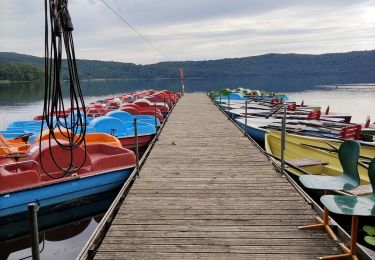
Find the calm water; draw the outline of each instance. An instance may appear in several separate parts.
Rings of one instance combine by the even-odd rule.
[[[283,77],[200,80],[186,80],[185,85],[186,92],[205,91],[214,89],[244,87],[285,92],[291,100],[300,103],[303,99],[305,104],[320,105],[325,109],[329,104],[331,112],[349,113],[353,115],[353,121],[363,123],[368,115],[375,121],[375,74],[368,78],[348,75],[344,77],[332,76],[319,77],[287,78]],[[72,259],[76,257],[96,226],[100,216],[109,206],[116,193],[105,196],[101,196],[65,207],[57,214],[48,212],[39,219],[44,229],[49,230],[40,234],[44,244],[43,251],[41,255],[42,259]],[[42,110],[43,87],[41,83],[36,82],[32,83],[0,84],[0,129],[4,129],[11,121],[20,120],[31,120],[34,115],[41,114]],[[81,82],[86,103],[115,94],[151,88],[156,89],[164,89],[179,90],[179,80],[161,80],[153,81],[139,80],[135,81],[113,80],[111,81],[99,81]],[[28,236],[21,236],[28,227],[26,222],[21,219],[12,224],[0,223],[0,233],[11,230],[12,238],[5,242],[0,242],[0,259],[19,259],[30,255]],[[21,237],[17,238],[17,231]]]
[[[346,85],[341,85],[336,87],[336,85],[318,86],[316,89],[296,92],[286,92],[290,99],[299,103],[303,100],[305,104],[318,105],[322,106],[322,113],[330,105],[330,112],[348,113],[352,115],[352,122],[365,123],[367,116],[370,116],[371,122],[375,122],[375,84],[359,84],[357,85],[350,84]]]
[[[119,191],[117,189],[107,192],[84,198],[66,203],[62,203],[49,208],[43,208],[38,211],[39,236],[41,255],[41,259],[52,259],[56,260],[75,259],[108,208]],[[0,254],[0,259],[22,259],[31,255],[29,233],[29,222],[27,214],[21,214],[11,218],[4,218],[0,223]]]
[[[243,87],[276,91],[286,92],[293,101],[300,102],[304,100],[305,104],[320,105],[324,108],[329,105],[332,112],[349,113],[353,115],[353,121],[363,123],[369,114],[373,122],[375,118],[375,74],[373,78],[358,80],[356,76],[351,76],[350,80],[345,78],[336,76],[292,78],[273,77],[267,78],[262,77],[254,78],[230,79],[196,80],[187,80],[185,84],[187,92],[204,91],[215,89]],[[0,129],[4,129],[9,123],[15,120],[31,120],[34,115],[38,115],[42,113],[43,86],[39,81],[32,83],[0,84]],[[153,81],[141,80],[113,80],[111,81],[85,81],[81,82],[82,87],[86,103],[115,94],[152,88],[161,90],[164,89],[179,90],[180,84],[178,80],[157,80]],[[69,93],[65,87],[65,94]]]

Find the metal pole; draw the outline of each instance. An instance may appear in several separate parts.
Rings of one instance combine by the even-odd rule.
[[[246,130],[247,128],[247,118],[248,114],[247,116],[248,110],[248,104],[246,99],[245,102],[245,120],[244,133],[245,137],[247,134]]]
[[[227,103],[228,107],[227,112],[228,110],[228,119],[230,120],[231,119],[230,112],[230,94],[228,94],[228,102]]]
[[[155,128],[157,129],[157,106],[155,102],[154,104],[154,117],[155,121],[154,119]]]
[[[230,110],[230,94],[228,94],[227,103],[228,107],[227,108],[228,113]]]
[[[134,117],[134,126],[135,138],[135,142],[136,158],[136,169],[137,171],[136,176],[139,176],[139,154],[138,137],[137,120],[137,119],[138,118]]]
[[[155,125],[156,133],[158,131],[157,128],[158,130],[157,125],[157,107],[155,102],[154,105],[154,117],[155,123],[154,121]],[[155,141],[158,141],[158,138],[156,137]]]
[[[31,239],[32,259],[34,260],[38,260],[40,259],[39,242],[38,228],[37,213],[37,207],[36,203],[32,203],[28,204],[28,211],[30,223],[31,233],[30,231]]]
[[[283,113],[284,112],[282,120],[282,124],[281,141],[281,173],[282,177],[284,175],[284,171],[285,167],[284,162],[285,144],[286,134],[286,113],[287,109],[285,105]]]

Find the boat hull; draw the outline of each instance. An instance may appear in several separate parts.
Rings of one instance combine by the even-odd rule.
[[[133,136],[131,137],[129,137],[119,138],[120,141],[122,146],[125,148],[133,150],[136,148],[135,141],[135,137]],[[148,145],[153,139],[155,135],[146,135],[144,136],[138,136],[138,144],[139,148],[143,148],[148,146]]]
[[[246,125],[238,121],[235,122],[241,127],[239,128],[241,128],[245,130],[248,135],[258,143],[263,146],[265,141],[265,138],[266,130],[264,130],[249,126],[250,125]]]
[[[285,151],[284,155],[286,161],[302,169],[310,174],[333,176],[337,176],[342,175],[342,167],[337,153],[330,152],[306,146],[296,142],[291,141],[288,134],[286,136]],[[280,136],[269,132],[266,136],[265,148],[267,152],[281,159],[281,140]],[[358,165],[358,171],[362,185],[369,184],[369,179],[367,169],[361,165]],[[288,168],[288,171],[293,174],[298,176],[305,173],[292,168]]]
[[[27,207],[28,203],[36,202],[41,207],[46,207],[99,193],[111,190],[122,185],[132,172],[133,168],[124,169],[97,174],[85,177],[78,178],[30,189],[23,190],[6,194],[2,194],[0,198],[0,218],[3,217],[20,213],[27,211]]]

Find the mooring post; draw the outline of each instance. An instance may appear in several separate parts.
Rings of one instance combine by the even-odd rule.
[[[40,259],[39,242],[38,226],[37,213],[37,207],[36,203],[29,203],[28,206],[28,211],[30,223],[30,227],[31,233],[30,231],[31,239],[32,259],[34,260],[38,260]]]
[[[248,114],[247,116],[248,110],[248,104],[246,99],[245,102],[245,118],[244,133],[245,137],[247,134],[246,130],[247,128],[247,118]]]
[[[219,96],[219,100],[220,104],[219,102],[219,108],[222,109],[222,96],[220,91]]]
[[[157,116],[157,106],[155,102],[154,104],[154,119],[155,123],[154,121],[156,132],[156,135],[157,133],[158,132],[157,123],[157,119],[158,121]],[[156,136],[155,142],[156,141],[158,141],[158,139],[157,135]]]
[[[285,105],[284,104],[284,108],[282,120],[282,124],[281,141],[281,173],[282,177],[284,175],[284,171],[285,167],[284,162],[285,159],[284,159],[286,136],[286,113],[287,109]]]
[[[157,130],[157,106],[155,102],[154,104],[154,121],[155,127]]]
[[[228,117],[229,121],[231,119],[230,114],[230,94],[228,94],[228,99],[227,97],[228,103],[227,101],[228,108],[227,106]]]
[[[229,113],[230,109],[230,95],[228,95],[227,100],[227,110]]]
[[[136,176],[139,176],[139,152],[138,137],[137,120],[136,116],[135,118],[134,116],[134,124],[135,140],[136,157]]]

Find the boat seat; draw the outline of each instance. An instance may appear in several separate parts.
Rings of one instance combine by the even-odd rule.
[[[298,167],[311,166],[323,165],[327,165],[329,163],[327,162],[315,159],[307,158],[297,158],[299,159],[295,159],[287,160],[287,162],[294,165]]]
[[[29,161],[24,162],[5,165],[0,167],[0,195],[14,190],[23,188],[31,186],[39,183],[39,176],[37,164]]]
[[[22,158],[22,160],[33,160],[39,163],[40,167],[41,174],[41,178],[43,181],[54,180],[45,173],[57,177],[62,176],[62,172],[59,168],[68,168],[70,161],[70,150],[64,149],[58,146],[56,142],[54,141],[51,142],[51,149],[49,146],[49,140],[45,140],[41,142],[41,153],[39,153],[38,143],[29,149],[30,153],[29,157]],[[92,163],[89,156],[82,146],[78,146],[80,147],[75,148],[73,152],[74,153],[73,164],[77,167],[82,166],[78,173],[81,174],[85,173],[89,171]],[[59,166],[60,167],[56,166],[55,161]],[[51,153],[54,155],[52,159]]]
[[[331,212],[338,214],[344,215],[348,215],[352,216],[351,232],[350,249],[345,246],[341,246],[345,253],[340,255],[332,256],[321,257],[320,259],[335,259],[347,257],[351,257],[353,259],[357,259],[356,254],[356,248],[358,225],[358,216],[366,216],[375,217],[375,158],[373,158],[370,164],[368,169],[368,173],[373,192],[370,195],[361,197],[356,196],[334,195],[328,195],[322,196],[320,200],[327,209]]]
[[[340,163],[343,169],[343,174],[340,176],[326,176],[304,175],[299,177],[300,182],[307,188],[311,189],[324,190],[326,195],[328,192],[328,190],[350,190],[355,188],[359,186],[360,180],[358,170],[358,162],[360,151],[360,143],[350,140],[349,140],[342,143],[339,148],[338,155]],[[299,229],[316,229],[323,228],[327,231],[328,235],[332,237],[337,242],[337,238],[332,230],[329,225],[329,211],[325,206],[324,211],[324,218],[316,217],[318,223],[310,225],[299,227]]]
[[[117,169],[132,166],[135,164],[135,156],[133,152],[124,148],[114,147],[110,145],[106,144],[100,144],[94,143],[96,144],[87,144],[87,151],[89,155],[92,162],[91,171],[101,171],[105,170],[108,171],[112,169]]]

